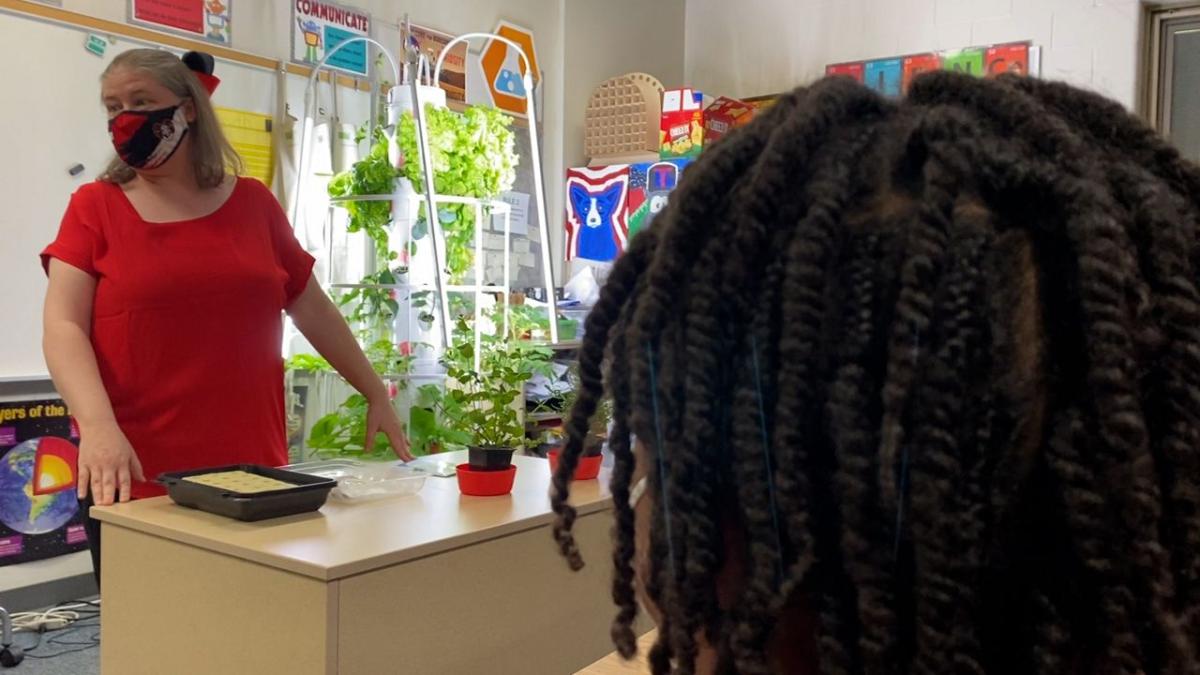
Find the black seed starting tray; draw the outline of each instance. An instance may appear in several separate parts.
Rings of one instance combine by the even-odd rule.
[[[166,487],[169,497],[179,505],[243,521],[250,522],[316,511],[324,505],[329,493],[337,484],[336,480],[263,466],[243,464],[161,474],[158,481]],[[210,477],[216,474],[226,474],[240,472],[251,475],[250,480],[243,480],[241,484],[249,486],[257,478],[286,483],[285,487],[258,489],[236,487],[238,481],[231,478],[228,486],[204,484],[190,479]]]

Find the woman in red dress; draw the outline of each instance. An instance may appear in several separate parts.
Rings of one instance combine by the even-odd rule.
[[[159,50],[141,49],[119,54],[102,76],[102,95],[117,156],[98,181],[81,187],[72,197],[56,239],[41,255],[50,280],[44,310],[44,353],[54,381],[81,427],[78,494],[101,504],[162,494],[153,481],[162,472],[235,463],[281,465],[287,462],[282,357],[282,316],[285,311],[310,342],[369,402],[367,444],[382,431],[402,458],[411,459],[403,426],[389,402],[387,389],[372,369],[339,312],[312,277],[313,258],[300,247],[275,197],[258,181],[234,175],[241,162],[220,130],[209,96],[216,84],[210,56],[190,52],[183,60]]]

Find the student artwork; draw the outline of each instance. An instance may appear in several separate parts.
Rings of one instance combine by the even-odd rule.
[[[902,89],[906,93],[914,78],[922,73],[940,70],[942,69],[941,57],[935,53],[906,56],[903,60]]]
[[[676,186],[684,169],[692,160],[684,158],[650,163],[633,164],[629,166],[628,228],[630,241],[639,232],[649,226],[654,217],[664,209],[668,203],[670,193]]]
[[[828,76],[844,76],[849,77],[860,83],[864,82],[864,62],[850,62],[848,63],[832,64],[827,66],[825,73]]]
[[[948,71],[953,71],[979,77],[984,75],[984,50],[980,48],[973,48],[947,52],[943,55],[943,68]]]
[[[885,96],[896,97],[901,96],[902,74],[902,60],[898,58],[868,61],[864,65],[864,82],[866,86]]]
[[[628,240],[627,210],[630,182],[630,168],[627,164],[606,167],[569,169],[567,173],[566,234],[566,259],[570,260],[578,258],[601,262],[613,261],[625,248]]]
[[[985,53],[985,59],[986,73],[988,77],[1008,73],[1021,75],[1030,73],[1030,49],[1028,44],[1016,44],[995,46],[987,49]]]

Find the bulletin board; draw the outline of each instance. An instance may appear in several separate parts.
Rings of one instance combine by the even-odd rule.
[[[99,78],[106,65],[118,54],[128,49],[163,46],[153,42],[117,36],[4,10],[0,4],[0,32],[9,37],[0,41],[0,64],[56,64],[53,105],[37,104],[33,115],[27,106],[0,106],[0,126],[15,131],[6,137],[7,161],[0,164],[0,182],[7,197],[0,218],[0,379],[44,378],[48,373],[41,352],[41,314],[46,285],[38,254],[53,239],[72,192],[97,177],[113,154],[106,128],[106,118],[99,99]],[[218,56],[216,70],[222,82],[213,100],[217,106],[247,113],[260,119],[275,115],[277,73],[272,69],[247,65]],[[47,65],[6,67],[6,86],[15,91],[45,91]],[[343,87],[339,103],[348,119],[365,119],[370,95]],[[302,109],[305,78],[291,73],[287,77],[287,101],[293,112]],[[87,51],[84,44],[90,34],[109,42],[103,57]],[[77,164],[85,167],[79,175],[71,176],[67,170]],[[328,85],[322,85],[324,100],[329,100]],[[258,159],[251,158],[256,169],[261,170]],[[172,47],[173,53],[180,54],[185,50]]]

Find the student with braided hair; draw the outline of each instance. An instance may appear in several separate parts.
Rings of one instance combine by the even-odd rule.
[[[614,643],[626,658],[637,649],[632,624],[643,605],[660,628],[649,658],[654,674],[669,673],[942,673],[1200,674],[1200,295],[1197,290],[1200,171],[1114,103],[1064,85],[1010,76],[981,81],[949,72],[917,78],[904,101],[887,101],[848,79],[827,79],[788,95],[755,122],[723,139],[691,166],[668,208],[616,264],[586,328],[580,360],[582,386],[551,495],[558,547],[574,569],[584,564],[573,538],[569,484],[600,399],[613,399]]]

